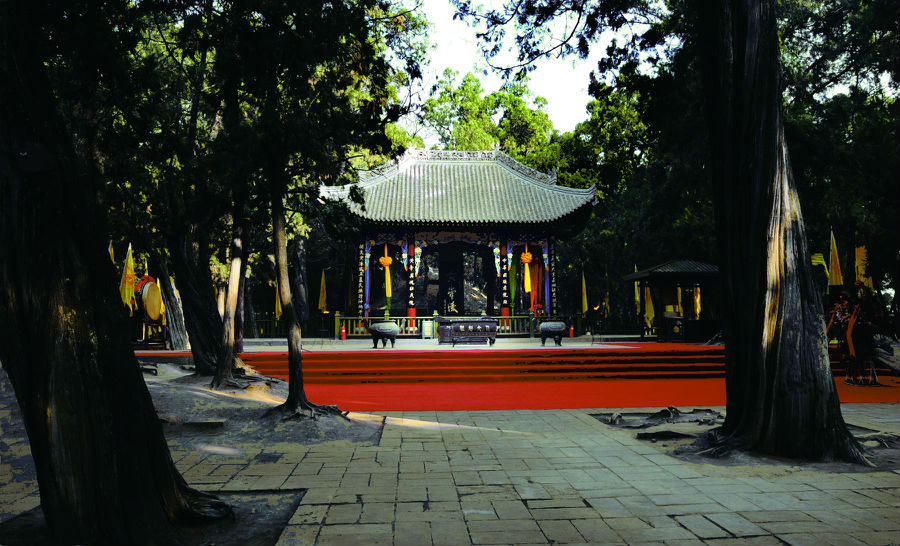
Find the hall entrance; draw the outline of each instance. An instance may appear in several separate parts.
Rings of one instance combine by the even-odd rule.
[[[423,249],[424,275],[420,275],[416,290],[422,294],[418,299],[420,309],[425,306],[427,315],[436,310],[442,316],[476,316],[484,313],[488,315],[497,315],[500,304],[498,297],[496,265],[490,246],[459,242],[450,242],[436,245],[431,245]]]

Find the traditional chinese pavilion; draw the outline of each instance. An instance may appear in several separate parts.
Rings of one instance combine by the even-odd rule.
[[[352,213],[360,217],[363,227],[358,248],[357,311],[360,316],[380,315],[431,316],[434,312],[447,316],[474,315],[557,314],[556,260],[555,249],[557,239],[569,237],[580,231],[588,220],[596,189],[575,189],[557,185],[556,174],[545,174],[525,166],[499,151],[427,151],[414,149],[380,168],[360,173],[358,187],[364,192],[364,206],[349,200],[350,186],[321,188],[322,197],[347,201]]]
[[[635,281],[639,300],[638,309],[646,326],[643,333],[654,330],[660,341],[684,340],[691,341],[707,341],[721,328],[718,318],[718,295],[719,270],[717,266],[692,260],[672,260],[622,277],[626,281]],[[705,302],[701,307],[701,286],[705,297]]]

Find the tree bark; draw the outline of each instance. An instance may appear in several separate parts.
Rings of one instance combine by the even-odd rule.
[[[241,282],[241,273],[243,269],[243,243],[244,229],[243,220],[236,218],[230,251],[230,271],[228,283],[224,290],[226,290],[222,332],[222,347],[217,362],[215,375],[210,387],[219,388],[233,380],[232,370],[236,362],[240,362],[235,353],[235,319]]]
[[[188,349],[188,341],[181,301],[171,278],[165,257],[155,252],[152,259],[156,264],[160,273],[157,280],[160,286],[166,311],[166,323],[172,350],[183,351]]]
[[[720,0],[718,5],[700,9],[699,32],[705,64],[707,116],[710,128],[711,160],[722,282],[727,363],[726,368],[727,413],[721,445],[777,455],[816,459],[834,458],[863,462],[862,450],[845,426],[830,368],[822,306],[813,281],[802,218],[791,171],[783,130],[779,54],[774,1]]]
[[[246,276],[247,262],[249,255],[246,244],[243,247],[242,259],[239,276],[239,285],[237,301],[234,317],[234,352],[236,356],[244,351],[244,325],[245,321],[244,314],[245,293],[247,282]]]
[[[243,320],[246,337],[253,338],[259,338],[259,333],[255,317],[255,308],[253,304],[253,282],[252,278],[244,277],[242,284],[243,286],[242,292],[243,302]]]
[[[217,310],[215,297],[212,290],[212,282],[208,271],[200,271],[198,266],[188,256],[186,233],[180,233],[169,238],[169,248],[176,280],[180,289],[182,300],[186,327],[190,341],[194,365],[197,373],[203,375],[213,375],[222,349],[221,340],[222,321]]]
[[[293,292],[295,308],[297,312],[298,318],[302,323],[309,319],[309,299],[308,282],[306,266],[306,253],[305,240],[298,236],[291,239],[288,244],[289,266],[289,275]]]
[[[311,405],[305,393],[302,370],[301,331],[297,315],[294,306],[288,271],[286,223],[280,179],[270,180],[271,210],[272,214],[273,238],[275,249],[275,264],[276,282],[278,287],[284,319],[288,326],[287,340],[288,344],[288,369],[289,389],[288,396],[281,408],[291,411]]]
[[[181,525],[231,515],[231,509],[208,494],[190,489],[177,471],[129,342],[128,321],[115,289],[118,279],[102,245],[106,238],[104,213],[95,200],[100,191],[90,160],[79,161],[63,122],[57,117],[55,102],[35,40],[47,35],[40,29],[41,19],[29,2],[8,2],[0,10],[17,24],[8,26],[7,66],[3,67],[4,85],[0,87],[0,145],[10,160],[0,159],[0,285],[4,295],[0,300],[0,359],[8,373],[22,411],[37,474],[43,511],[50,530],[59,543],[169,544]]]

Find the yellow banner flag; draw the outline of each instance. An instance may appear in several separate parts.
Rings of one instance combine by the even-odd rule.
[[[323,268],[321,279],[319,297],[318,310],[323,313],[327,311],[326,291],[326,287],[325,272]]]
[[[108,251],[109,255],[112,262],[115,263],[114,255],[114,251],[112,241],[109,242]]]
[[[649,287],[645,287],[644,289],[645,311],[644,315],[646,324],[649,328],[653,326],[653,320],[655,317],[655,313],[652,300],[651,292]]]
[[[634,300],[636,308],[636,313],[640,314],[640,296],[639,285],[638,281],[634,281]],[[634,272],[638,272],[636,264],[634,266]]]
[[[530,264],[532,260],[532,254],[528,250],[528,246],[526,242],[525,246],[525,250],[522,254],[520,258],[523,264],[524,274],[524,279],[523,286],[524,292],[529,293],[532,291],[531,280],[530,268]]]
[[[828,266],[825,261],[823,253],[816,253],[811,255],[811,262],[813,266],[820,265],[825,268],[825,275],[828,276],[829,274],[828,270]]]
[[[866,275],[867,263],[867,250],[865,246],[856,247],[855,254],[855,280],[860,281],[871,290],[874,290],[873,283],[871,277]]]
[[[829,285],[843,285],[843,282],[836,244],[834,236],[832,231],[831,236],[831,244],[829,274]]]
[[[701,307],[701,294],[699,285],[694,287],[693,293],[694,305],[696,316],[698,318],[700,317]]]
[[[392,258],[388,256],[388,252],[387,243],[384,246],[384,256],[379,259],[379,263],[384,267],[385,271],[385,294],[386,298],[392,298],[392,288],[390,272],[389,268],[392,263]]]
[[[129,308],[129,316],[133,316],[133,310],[137,308],[134,298],[135,276],[131,244],[129,244],[125,261],[123,272],[120,283],[119,291],[123,304]]]
[[[282,308],[280,298],[280,293],[276,279],[275,306],[275,316],[276,320],[280,319],[282,315]]]
[[[586,284],[585,280],[584,273],[582,273],[582,300],[581,304],[582,310],[582,315],[586,314],[588,310],[588,302],[586,290]]]

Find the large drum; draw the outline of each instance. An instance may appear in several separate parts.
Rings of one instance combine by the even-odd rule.
[[[147,317],[151,321],[159,321],[165,310],[160,287],[151,276],[144,276],[136,287],[136,298],[140,303],[139,307],[143,309]]]
[[[165,316],[165,309],[159,284],[150,275],[144,275],[135,287],[135,300],[137,304],[138,311],[135,315],[135,321],[140,323],[139,329],[134,332],[137,345],[147,349],[152,348],[167,349],[167,330]]]

